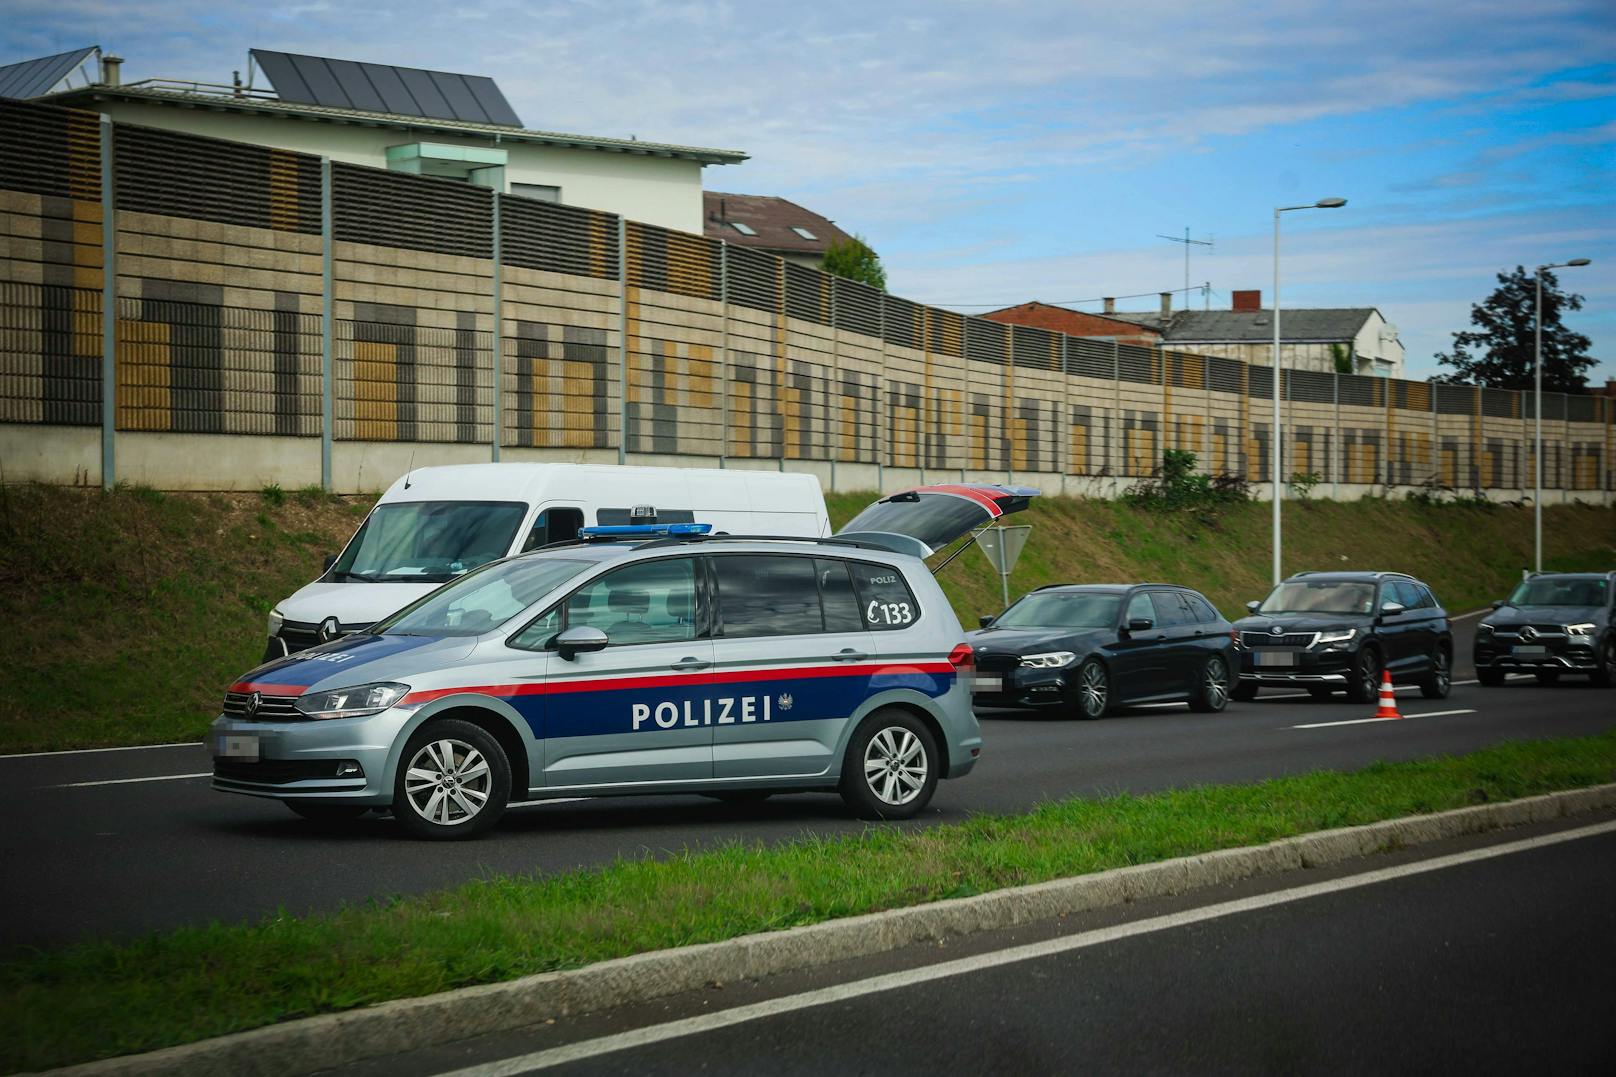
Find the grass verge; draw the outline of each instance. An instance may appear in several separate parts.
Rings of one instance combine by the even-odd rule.
[[[22,957],[0,968],[0,1069],[41,1068],[167,1046],[295,1018],[625,956],[1282,838],[1303,833],[1608,782],[1616,778],[1616,732],[1585,738],[1510,743],[1463,756],[1373,766],[1352,773],[1322,772],[1254,784],[1057,802],[1018,816],[986,816],[921,830],[874,826],[859,836],[811,840],[775,847],[740,844],[658,860],[621,861],[607,868],[541,878],[495,877],[421,897],[345,909],[328,915],[181,929],[126,942],[95,942]]]

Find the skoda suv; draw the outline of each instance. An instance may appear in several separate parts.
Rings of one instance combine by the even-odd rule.
[[[1508,672],[1533,672],[1540,683],[1554,684],[1562,674],[1588,675],[1595,684],[1608,687],[1616,682],[1616,634],[1613,630],[1613,593],[1616,589],[1616,573],[1598,574],[1536,574],[1522,581],[1506,601],[1493,604],[1495,611],[1479,624],[1473,651],[1479,682],[1491,686],[1502,684]]]
[[[1365,703],[1375,700],[1384,670],[1396,681],[1417,684],[1426,698],[1446,698],[1450,688],[1453,648],[1450,618],[1427,586],[1407,575],[1387,572],[1303,573],[1285,579],[1263,601],[1247,603],[1251,615],[1235,623],[1240,649],[1240,678],[1232,697],[1237,700],[1252,700],[1262,687],[1303,688],[1318,699],[1343,690],[1351,701]]]

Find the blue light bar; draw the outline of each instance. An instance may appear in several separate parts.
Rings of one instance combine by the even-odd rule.
[[[667,524],[625,525],[603,525],[580,528],[578,534],[584,540],[604,538],[628,538],[691,535],[705,535],[711,531],[712,525],[703,523],[671,523]]]

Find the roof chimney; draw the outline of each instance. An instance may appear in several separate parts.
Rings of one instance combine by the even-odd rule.
[[[123,58],[110,54],[103,54],[101,58],[101,83],[107,86],[116,87],[121,84],[121,66]]]
[[[1171,316],[1172,312],[1172,292],[1167,291],[1160,293],[1160,310],[1161,314],[1164,319]]]
[[[1103,300],[1103,312],[1107,314],[1113,314],[1116,310],[1116,301],[1115,297],[1105,297]]]
[[[1238,312],[1253,312],[1262,310],[1262,294],[1260,290],[1235,290],[1232,295],[1232,310]]]

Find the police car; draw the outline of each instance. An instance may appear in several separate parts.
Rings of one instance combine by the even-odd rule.
[[[833,539],[781,539],[712,534],[708,523],[586,528],[579,539],[486,564],[420,599],[369,629],[260,666],[231,686],[212,730],[214,789],[282,800],[304,818],[330,821],[388,808],[402,827],[420,838],[461,839],[487,831],[511,801],[614,794],[701,793],[739,801],[785,791],[838,790],[857,815],[880,819],[907,819],[925,808],[940,780],[970,772],[982,745],[971,703],[972,654],[957,619],[921,558],[994,518],[1023,508],[1036,490],[980,485],[920,487],[876,502]]]

